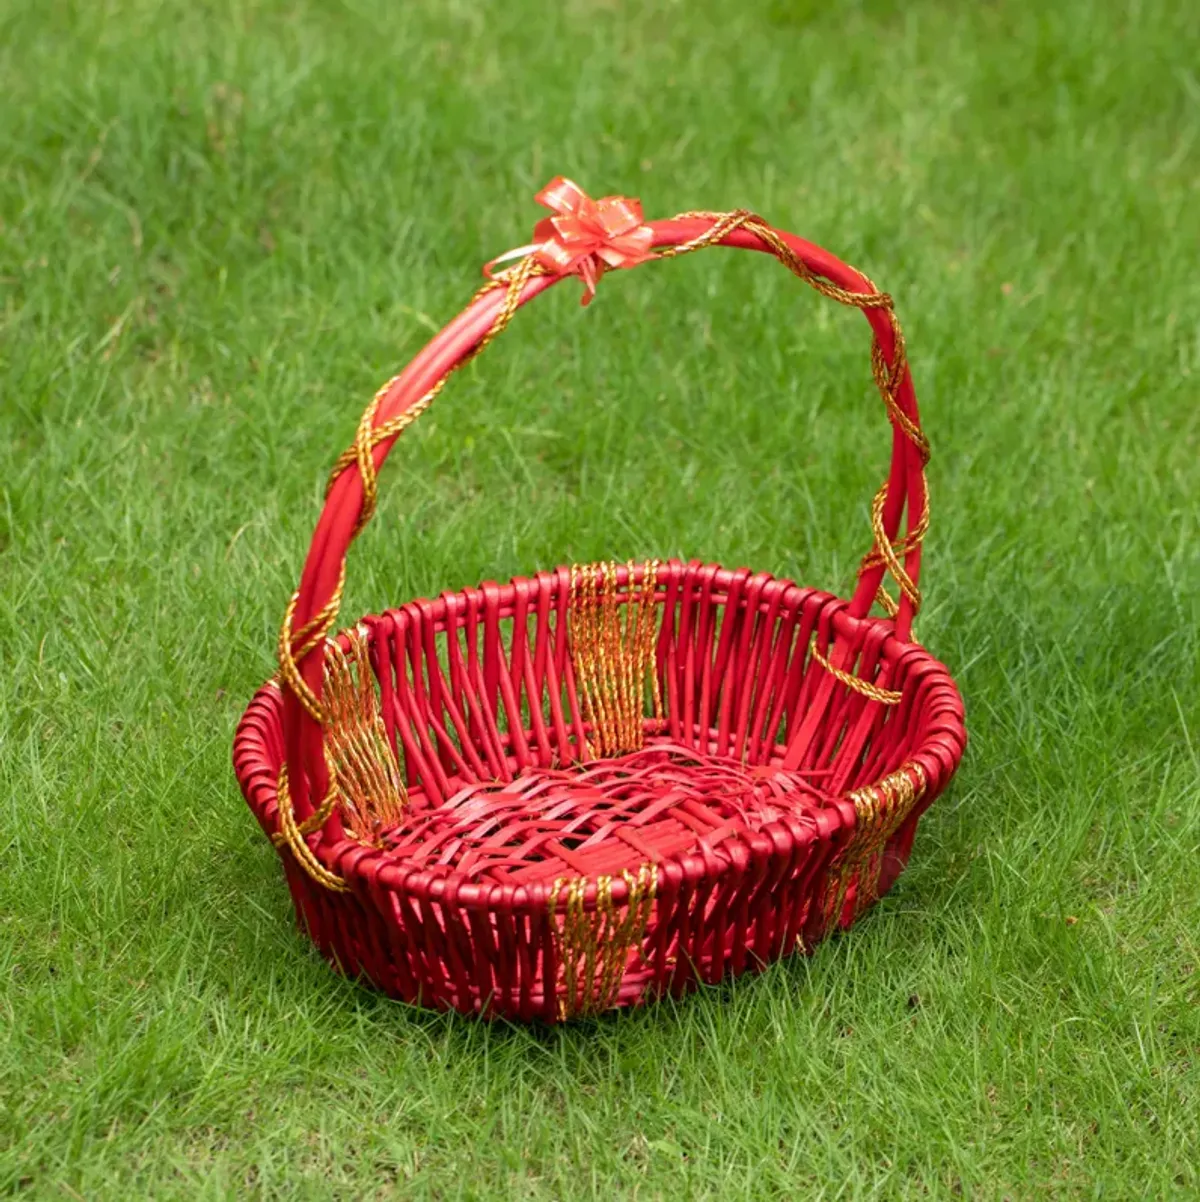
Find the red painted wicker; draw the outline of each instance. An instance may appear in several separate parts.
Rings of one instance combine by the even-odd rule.
[[[644,225],[638,204],[615,197],[595,203],[561,179],[538,196],[554,213],[488,286],[371,401],[352,447],[337,461],[299,587],[288,608],[280,640],[280,675],[257,692],[236,732],[234,763],[248,803],[280,851],[300,922],[335,966],[405,1000],[472,1013],[551,1022],[684,990],[810,947],[834,926],[848,924],[891,885],[908,859],[918,818],[955,772],[965,744],[961,699],[946,669],[910,638],[928,504],[923,471],[928,455],[892,300],[832,255],[745,212],[699,213]],[[340,602],[347,550],[374,510],[378,470],[400,432],[427,407],[450,374],[501,331],[519,307],[571,273],[583,279],[588,301],[604,271],[717,245],[766,251],[828,298],[862,310],[874,331],[872,366],[894,430],[890,475],[870,508],[875,539],[849,601],[764,574],[696,562],[586,565],[410,602],[329,639]],[[900,587],[894,602],[883,587],[885,574]]]

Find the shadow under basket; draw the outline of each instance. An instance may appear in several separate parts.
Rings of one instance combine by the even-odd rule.
[[[927,455],[895,315],[867,279],[824,252],[741,211],[639,225],[662,257],[718,243],[768,251],[824,294],[865,311],[876,332],[872,362],[895,431],[891,473],[871,510],[875,539],[851,601],[761,573],[679,561],[580,565],[404,604],[329,638],[341,598],[346,550],[373,512],[378,469],[396,437],[429,403],[453,369],[480,351],[527,300],[569,273],[543,266],[536,248],[491,281],[464,312],[371,401],[352,448],[338,460],[299,589],[288,608],[280,641],[280,675],[259,689],[238,727],[233,760],[246,800],[279,849],[300,922],[336,968],[409,1002],[491,1016],[554,1022],[684,991],[810,948],[835,926],[847,926],[891,886],[909,857],[918,818],[953,776],[965,743],[961,698],[946,669],[910,638],[927,507],[923,469]],[[885,571],[901,586],[897,603],[882,590]],[[897,533],[904,508],[917,519]],[[871,617],[876,599],[893,612]]]

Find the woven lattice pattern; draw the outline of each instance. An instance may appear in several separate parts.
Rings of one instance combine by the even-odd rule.
[[[563,874],[596,877],[628,870],[631,860],[645,862],[704,851],[726,863],[732,861],[727,843],[772,822],[803,822],[804,807],[827,801],[798,774],[770,767],[752,767],[727,757],[707,756],[664,739],[630,754],[569,769],[527,768],[510,783],[467,785],[444,803],[395,828],[384,844],[405,862],[482,881],[524,883],[552,881]]]

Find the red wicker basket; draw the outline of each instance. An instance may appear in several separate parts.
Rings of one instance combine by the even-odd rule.
[[[834,256],[745,212],[691,213],[645,225],[637,202],[614,197],[595,202],[561,178],[537,196],[554,213],[536,226],[534,242],[495,261],[474,301],[376,394],[333,472],[299,587],[287,609],[279,643],[280,674],[257,692],[237,730],[233,759],[246,800],[280,852],[300,921],[332,964],[404,1000],[471,1013],[552,1022],[683,991],[812,947],[830,929],[848,925],[895,881],[909,855],[918,818],[956,771],[965,743],[962,702],[946,669],[910,638],[927,510],[925,442],[892,299]],[[828,299],[862,310],[873,330],[872,369],[894,431],[890,473],[870,508],[874,539],[850,601],[764,574],[696,562],[580,565],[404,604],[330,638],[340,603],[348,548],[374,511],[378,471],[397,437],[432,401],[453,370],[485,348],[521,306],[570,274],[583,278],[586,304],[603,272],[718,245],[768,252]],[[886,574],[899,587],[896,601],[882,585]]]

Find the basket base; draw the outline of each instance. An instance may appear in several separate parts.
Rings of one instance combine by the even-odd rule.
[[[558,878],[616,876],[645,864],[700,853],[729,862],[724,845],[778,822],[798,826],[810,821],[809,811],[834,807],[837,800],[820,792],[814,783],[828,772],[788,772],[776,764],[748,764],[728,756],[708,754],[663,735],[649,735],[640,750],[561,768],[530,766],[510,780],[463,784],[441,805],[431,806],[421,796],[410,796],[406,820],[382,834],[380,844],[393,859],[413,867],[438,867],[473,882],[547,887]]]

